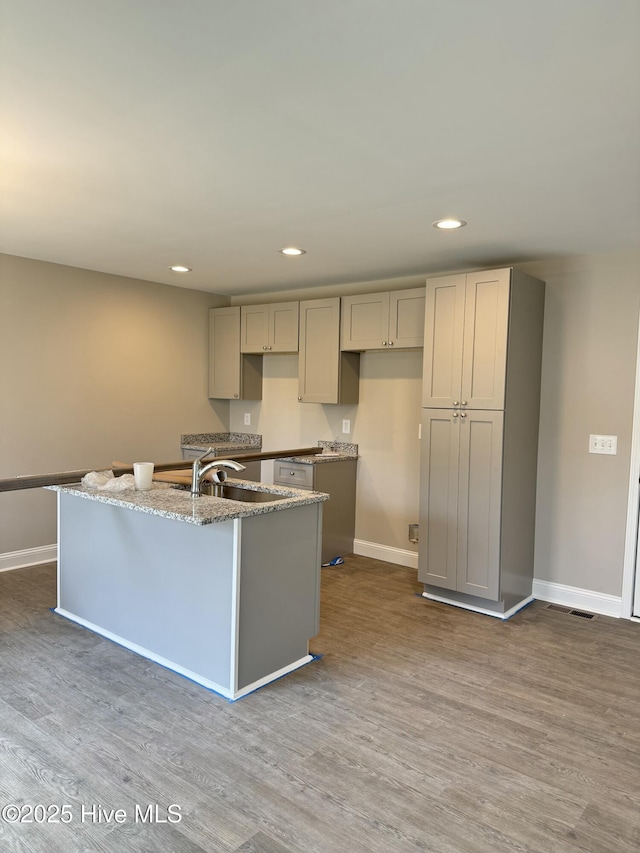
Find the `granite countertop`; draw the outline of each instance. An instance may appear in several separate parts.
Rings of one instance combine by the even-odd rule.
[[[111,493],[77,484],[47,486],[50,490],[174,520],[197,525],[204,525],[289,509],[301,505],[316,503],[328,500],[329,496],[320,492],[314,492],[242,480],[228,479],[227,484],[240,486],[249,490],[258,490],[286,496],[287,499],[271,503],[251,503],[203,495],[194,499],[187,490],[154,483],[150,491],[137,491],[133,489]]]
[[[278,457],[279,460],[293,463],[312,464],[328,463],[348,460],[358,458],[358,445],[354,444],[334,441],[318,441],[318,446],[323,448],[322,454],[307,456],[285,457]]]
[[[262,435],[246,433],[228,433],[212,433],[182,434],[180,443],[182,449],[206,451],[210,446],[215,450],[254,450],[259,451],[262,444]]]

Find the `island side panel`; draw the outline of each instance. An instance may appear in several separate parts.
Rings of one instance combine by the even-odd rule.
[[[231,672],[234,551],[234,521],[199,526],[180,522],[62,493],[59,497],[59,608],[179,666],[231,691]]]
[[[238,658],[238,690],[305,657],[308,653],[308,641],[319,632],[320,560],[322,529],[322,502],[243,519],[241,532],[239,637]]]

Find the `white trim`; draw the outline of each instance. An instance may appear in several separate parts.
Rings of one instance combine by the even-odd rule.
[[[204,687],[213,691],[230,700],[238,699],[314,660],[314,655],[308,655],[238,690],[232,691],[181,666],[117,635],[67,611],[62,608],[57,607],[54,612],[137,654],[185,677]]]
[[[640,497],[640,486],[639,482],[640,474],[640,323],[639,323],[634,403],[632,427],[631,452],[628,501],[623,569],[622,597],[621,616],[628,619],[634,612],[634,583],[640,583],[640,568],[637,563],[636,553],[638,544],[638,512]]]
[[[241,519],[234,519],[233,524],[232,584],[231,595],[230,646],[230,660],[229,683],[231,687],[231,692],[234,697],[237,691],[238,679],[239,643],[240,601],[241,538]]]
[[[418,569],[418,553],[413,551],[393,547],[358,539],[354,539],[354,554]]]
[[[56,605],[59,607],[61,603],[61,573],[60,569],[61,535],[61,493],[59,490],[56,494],[57,512],[57,518],[56,522],[57,530],[57,539],[58,545],[57,549],[58,553],[58,567],[56,583],[57,594]]]
[[[276,671],[271,673],[256,681],[236,691],[232,699],[238,699],[250,693],[267,684],[272,682],[305,665],[315,659],[313,655],[309,654],[300,659],[287,665]]]
[[[428,599],[481,614],[490,616],[504,620],[508,619],[534,600],[534,596],[529,596],[521,601],[516,605],[503,613],[492,610],[479,607],[441,596],[426,592],[420,594]]]
[[[620,618],[623,614],[621,597],[569,586],[557,583],[538,580],[533,580],[533,594],[536,599],[613,617]]]
[[[56,561],[57,559],[57,544],[36,547],[17,551],[0,554],[0,572],[28,567]]]

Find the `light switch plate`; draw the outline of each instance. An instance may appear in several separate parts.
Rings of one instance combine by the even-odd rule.
[[[249,413],[244,413],[244,425],[246,426],[250,426],[251,422],[251,414]]]
[[[342,433],[345,434],[349,434],[351,430],[351,424],[350,419],[343,419],[342,424]]]
[[[589,453],[597,454],[616,455],[617,453],[617,436],[607,435],[597,435],[591,434],[589,437]]]

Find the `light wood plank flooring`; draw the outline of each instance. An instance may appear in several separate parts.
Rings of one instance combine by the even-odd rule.
[[[278,853],[426,851],[441,853],[578,853],[637,853],[640,848],[640,625],[601,617],[589,621],[533,604],[506,623],[421,599],[415,571],[365,558],[348,557],[342,567],[323,569],[321,633],[311,645],[323,658],[233,704],[49,612],[55,604],[55,565],[0,573],[0,805],[70,805],[71,823],[11,823],[11,808],[0,821],[0,851],[148,851],[152,853]],[[181,806],[180,823],[136,822],[135,806],[157,805],[164,821],[169,804]],[[112,809],[124,809],[126,822],[107,821]]]

